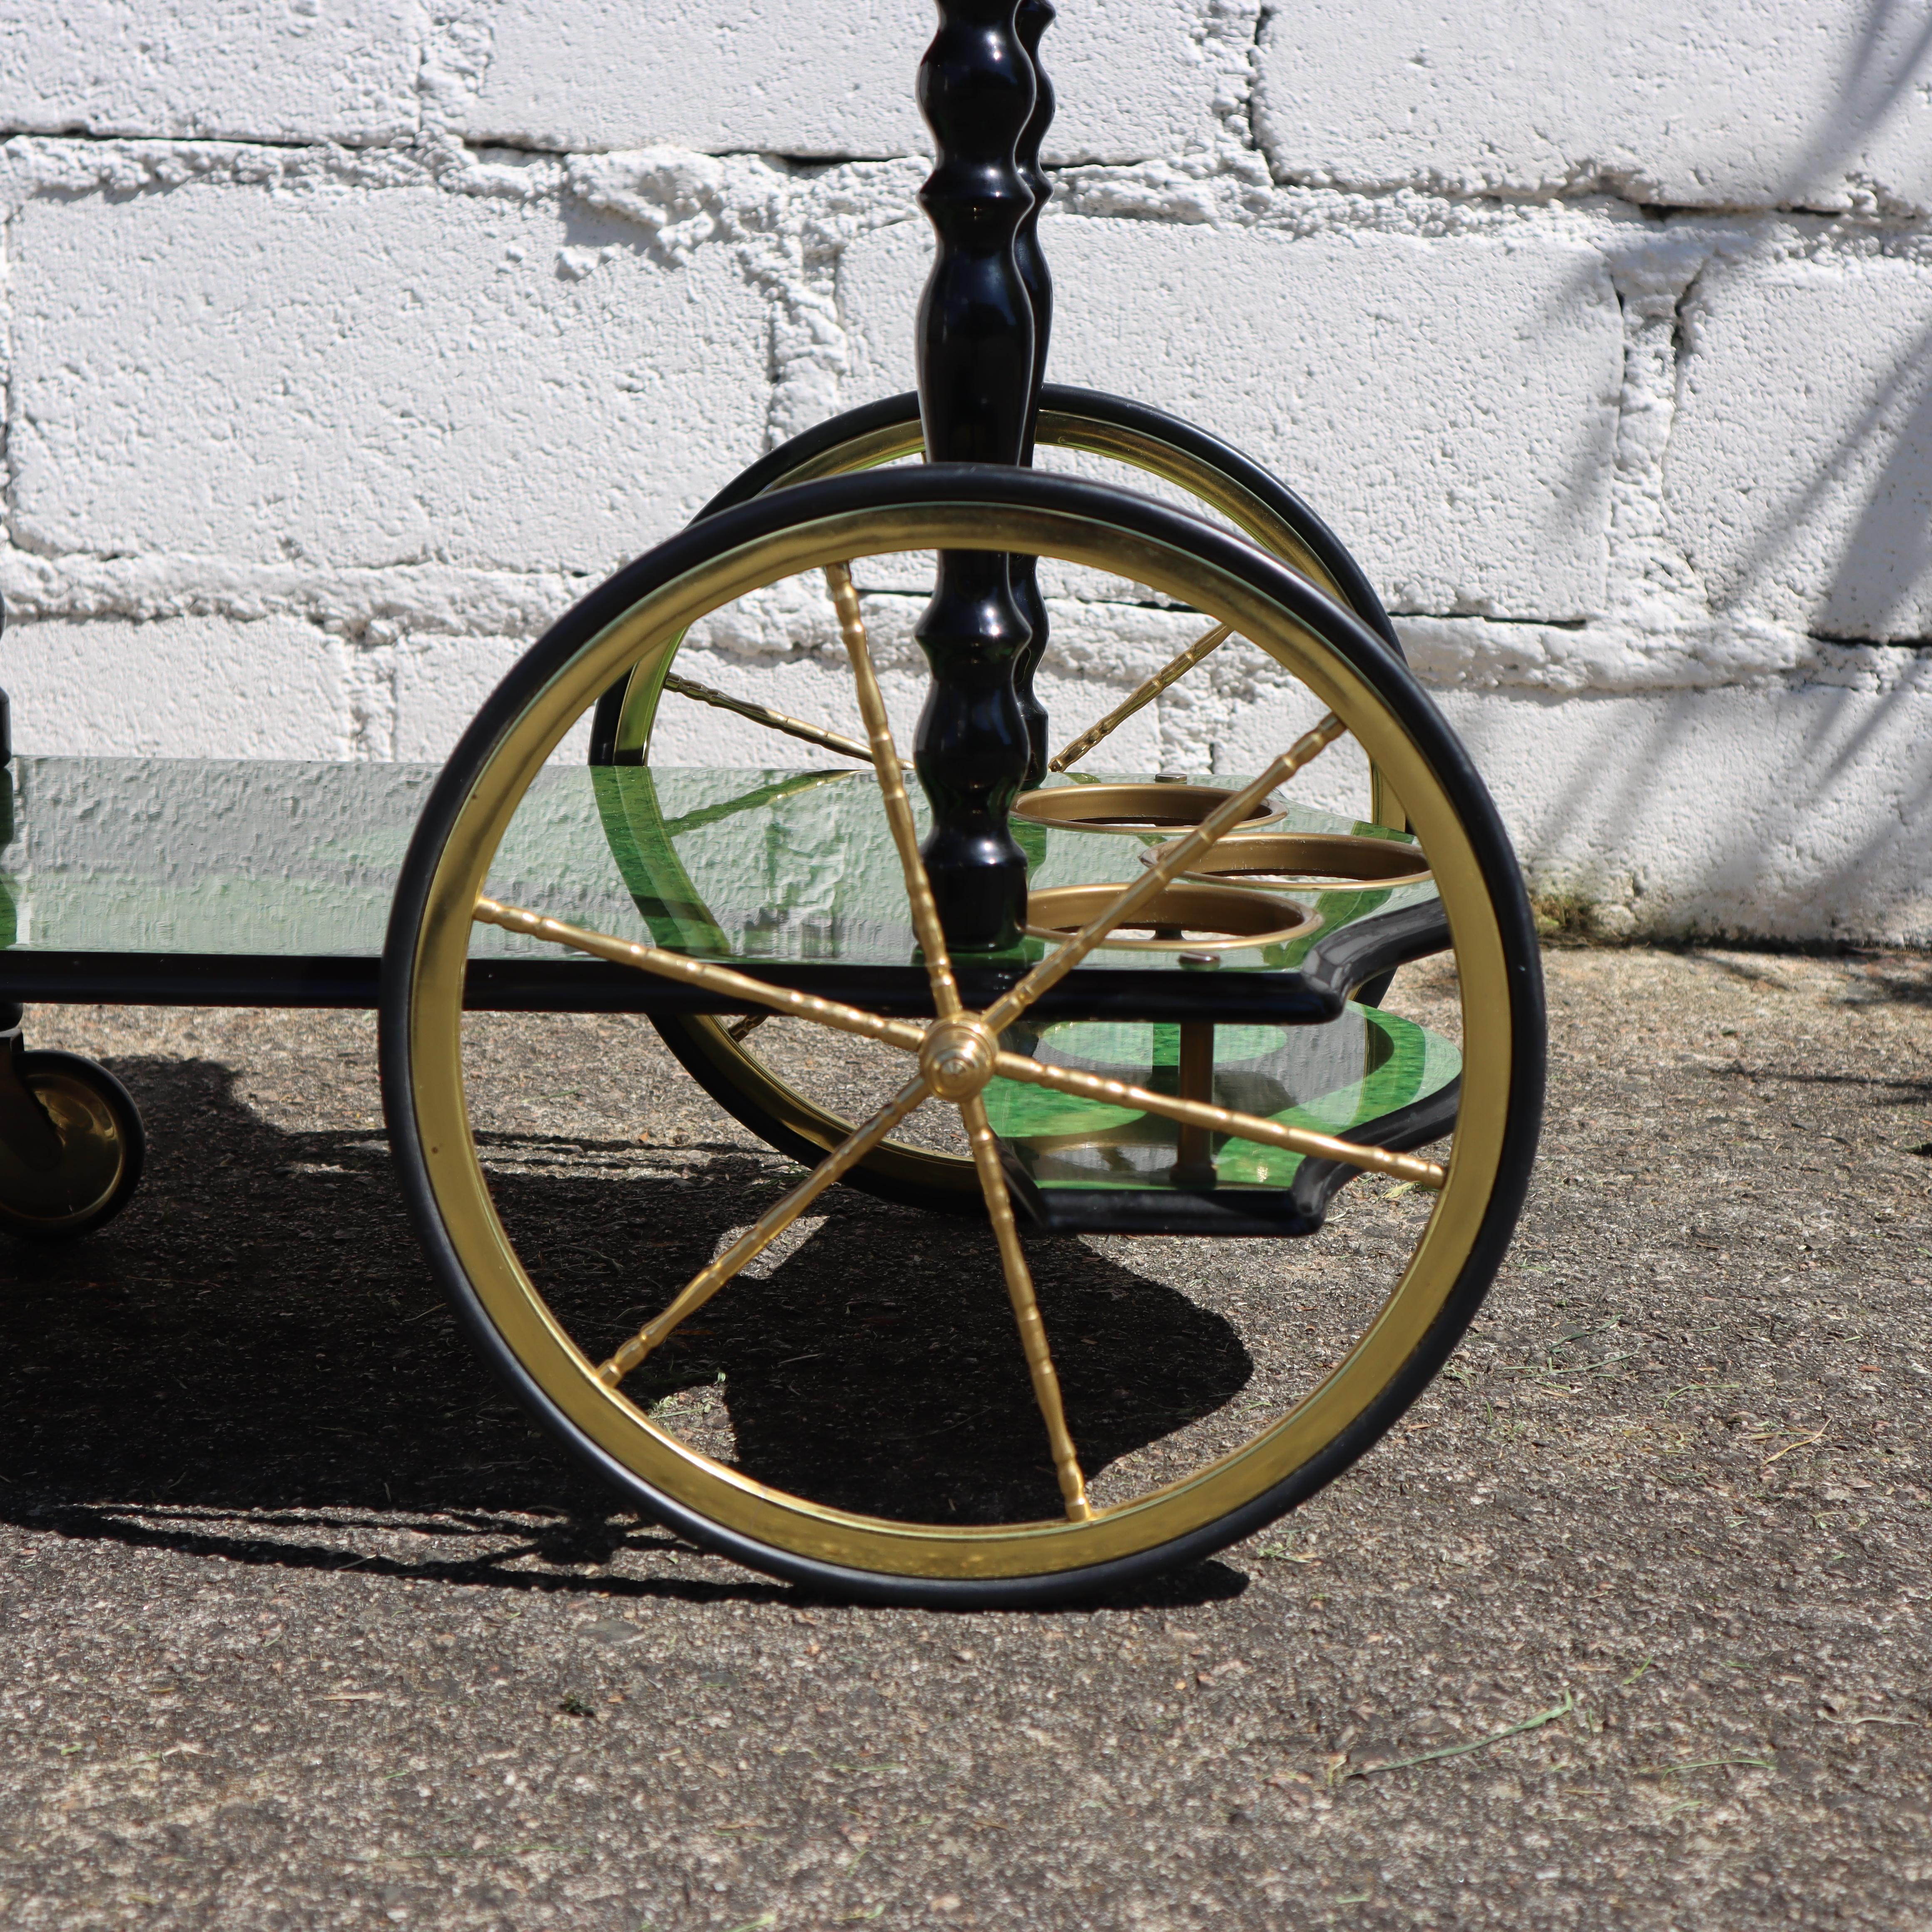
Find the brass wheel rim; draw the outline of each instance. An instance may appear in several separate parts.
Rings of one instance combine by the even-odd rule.
[[[548,1398],[587,1441],[656,1492],[734,1534],[800,1558],[888,1577],[983,1580],[1049,1575],[1137,1555],[1222,1519],[1300,1470],[1369,1412],[1423,1343],[1474,1256],[1506,1149],[1514,1049],[1505,941],[1474,846],[1430,760],[1360,672],[1292,611],[1196,552],[1080,513],[1026,506],[943,501],[825,514],[711,558],[641,598],[578,652],[496,740],[437,852],[408,970],[409,1096],[427,1184],[440,1220],[484,1315]],[[720,605],[782,580],[880,553],[968,548],[1024,550],[1125,576],[1234,622],[1306,683],[1390,776],[1430,857],[1460,968],[1464,1075],[1447,1181],[1401,1276],[1349,1350],[1316,1386],[1242,1445],[1176,1480],[1076,1520],[952,1526],[896,1521],[834,1508],[770,1486],[710,1458],[650,1421],[563,1328],[525,1270],[496,1214],[470,1130],[462,1066],[460,1018],[472,920],[488,868],[524,793],[566,734],[614,678],[663,657],[691,624]]]

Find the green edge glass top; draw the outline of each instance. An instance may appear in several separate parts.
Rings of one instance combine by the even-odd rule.
[[[438,772],[431,765],[21,757],[0,772],[0,949],[45,951],[374,958],[380,952],[394,884],[416,820]],[[866,772],[556,765],[542,772],[520,808],[489,878],[494,896],[568,921],[713,958],[904,965],[914,956],[901,876],[875,787]],[[1057,830],[1014,820],[1036,886],[1129,881],[1141,874],[1140,854],[1162,836]],[[1325,927],[1432,895],[1427,886],[1288,896],[1323,910]],[[479,926],[472,944],[477,956],[560,956],[539,943]],[[1223,949],[1229,966],[1292,968],[1317,932],[1288,947]],[[1378,827],[1291,806],[1283,828],[1378,835]],[[1096,964],[1172,967],[1174,954],[1106,950]]]
[[[744,772],[604,767],[593,775],[612,850],[656,944],[711,958],[902,964],[915,956],[903,878],[876,788],[864,772],[764,773],[751,786]],[[1133,882],[1143,875],[1142,854],[1175,836],[1172,831],[1108,832],[1050,826],[1015,818],[1011,830],[1026,854],[1033,887]],[[1322,932],[1373,912],[1434,896],[1432,885],[1281,895],[1321,911],[1323,922],[1285,946],[1215,947],[1230,968],[1292,969]],[[1292,830],[1396,836],[1335,814],[1290,806],[1280,825]],[[1093,956],[1096,964],[1178,970],[1176,952],[1102,947]],[[1016,961],[1041,957],[1046,943],[1028,938],[1012,952]],[[913,805],[922,838],[927,826],[923,802],[915,790]],[[1234,788],[1239,778],[1204,780]]]

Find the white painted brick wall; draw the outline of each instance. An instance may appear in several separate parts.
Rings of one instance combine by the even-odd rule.
[[[434,185],[363,188],[324,181],[271,194],[248,184],[201,182],[120,201],[29,204],[14,223],[14,539],[44,553],[184,554],[256,565],[286,558],[371,568],[424,562],[604,573],[685,518],[761,443],[766,415],[766,304],[720,248],[665,268],[629,246],[616,218],[558,204],[452,194]]]
[[[82,622],[56,618],[10,627],[4,641],[5,688],[23,728],[16,735],[24,750],[108,752],[122,756],[339,759],[351,755],[356,738],[354,688],[339,641],[284,616],[240,626],[180,617],[140,623],[112,617]]]
[[[64,0],[58,6],[26,1],[0,13],[0,132],[200,137],[249,142],[400,142],[414,136],[422,124],[419,73],[428,11],[412,0],[288,0],[282,4],[236,4],[236,0]]]
[[[1712,600],[1764,620],[1804,625],[1826,636],[1891,640],[1924,638],[1932,628],[1932,262],[1880,256],[1834,262],[1809,260],[1713,264],[1695,286],[1682,311],[1689,345],[1665,482],[1671,525]],[[1762,460],[1768,426],[1775,423],[1783,460],[1768,470]]]
[[[1418,0],[1354,0],[1347,7],[1290,6],[1273,11],[1262,33],[1255,119],[1268,160],[1282,178],[1382,190],[1422,184],[1451,192],[1563,195],[1601,189],[1654,205],[1751,209],[1779,206],[1826,209],[1899,203],[1923,212],[1932,194],[1932,9],[1918,0],[1648,0],[1622,8],[1595,0],[1495,0],[1486,6],[1426,4]]]
[[[512,0],[489,11],[489,61],[460,124],[470,138],[568,152],[680,146],[710,153],[755,152],[806,158],[901,155],[924,152],[926,134],[914,100],[913,77],[932,22],[930,5],[902,0],[886,7],[827,8],[820,0],[740,0],[731,5],[694,6],[687,0]],[[1052,69],[1064,104],[1048,151],[1052,161],[1139,161],[1208,145],[1226,61],[1215,59],[1210,26],[1193,0],[1086,0],[1064,10]]]
[[[1846,670],[1840,680],[1600,698],[1562,707],[1562,757],[1552,757],[1549,706],[1522,693],[1450,694],[1445,707],[1485,772],[1529,862],[1532,884],[1586,902],[1611,933],[1668,932],[1700,926],[1796,939],[1853,939],[1932,932],[1932,892],[1925,858],[1932,845],[1932,681],[1922,661],[1903,677]]]
[[[1539,888],[1588,900],[1612,928],[1932,938],[1927,755],[1932,705],[1932,2],[1667,0],[1450,9],[1412,0],[1264,12],[1256,0],[1066,0],[1046,50],[1063,104],[1050,148],[1060,193],[1044,231],[1060,292],[1053,374],[1162,403],[1246,448],[1305,492],[1358,552],[1396,613],[1414,662],[1484,764]],[[592,581],[655,540],[776,439],[910,381],[910,313],[928,246],[912,198],[927,165],[910,86],[930,14],[840,1],[317,0],[216,8],[210,0],[21,0],[0,31],[0,362],[5,387],[1,666],[23,749],[385,759],[439,758],[514,654]],[[1233,648],[1123,738],[1132,761],[1242,770],[1306,721],[1306,694]],[[1042,688],[1069,723],[1111,701],[1174,646],[1179,619],[1070,594]],[[815,654],[767,622],[700,640],[695,674],[811,710],[836,702]],[[921,682],[903,597],[874,599],[892,703],[909,725]],[[766,756],[714,712],[666,724],[689,758]],[[1348,803],[1361,776],[1336,758],[1311,775],[1311,796]]]
[[[1519,617],[1581,618],[1602,608],[1606,574],[1610,461],[1623,360],[1623,325],[1601,257],[1582,247],[1540,238],[1459,242],[1377,234],[1298,236],[1266,228],[1053,219],[1043,232],[1059,305],[1052,358],[1056,379],[1107,390],[1130,368],[1136,397],[1206,425],[1239,423],[1241,447],[1300,491],[1348,539],[1390,600],[1410,608]],[[906,322],[930,262],[927,225],[907,222],[854,243],[842,255],[838,290],[854,364],[847,388],[856,397],[890,394],[913,386],[912,343]]]

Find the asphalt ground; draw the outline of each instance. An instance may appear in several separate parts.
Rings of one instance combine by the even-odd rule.
[[[1472,1337],[1390,1438],[1293,1518],[1130,1600],[1040,1613],[948,1615],[830,1605],[700,1554],[622,1512],[533,1432],[467,1354],[426,1276],[387,1168],[367,1016],[40,1009],[29,1036],[104,1058],[136,1094],[152,1138],[148,1182],[110,1231],[66,1248],[0,1247],[0,1918],[8,1927],[774,1928],[1875,1925],[1932,1924],[1932,1750],[1926,1396],[1932,1388],[1932,962],[1921,955],[1558,950],[1549,955],[1554,1070],[1545,1150],[1518,1242]],[[668,1271],[711,1246],[784,1171],[622,1022],[484,1022],[475,1041],[497,1185],[537,1243],[595,1286],[622,1198],[647,1202]],[[1142,1472],[1300,1359],[1262,1345],[1291,1312],[1312,1349],[1328,1310],[1306,1273],[1258,1328],[1238,1316],[1246,1258],[1217,1274],[1164,1244],[1088,1243],[1042,1258],[1042,1296],[1088,1297],[1094,1346],[1129,1394],[1136,1351],[1162,1346],[1183,1365],[1182,1414],[1127,1412],[1105,1454]],[[839,1192],[802,1245],[746,1294],[772,1320],[808,1324],[826,1282],[890,1311],[921,1281],[984,1274],[984,1237]],[[863,1429],[851,1412],[782,1444],[770,1394],[734,1402],[700,1348],[661,1394],[692,1430],[836,1471]],[[621,1053],[650,1135],[560,1132],[556,1113]],[[1376,1254],[1408,1208],[1363,1189],[1336,1264]],[[1022,1457],[1000,1477],[1016,1495],[1040,1471]],[[1449,989],[1412,970],[1418,1011]]]

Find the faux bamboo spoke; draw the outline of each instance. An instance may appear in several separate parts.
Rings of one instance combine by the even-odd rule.
[[[1232,626],[1223,624],[1215,626],[1138,687],[1120,704],[1062,749],[1048,764],[1051,772],[1064,772],[1084,757],[1128,718],[1138,712],[1234,634]]]
[[[1086,1496],[1083,1476],[1065,1419],[1063,1400],[1028,1264],[1020,1241],[997,1145],[981,1096],[976,1093],[959,1103],[998,1244],[1010,1297],[1036,1399],[1046,1429],[1066,1515],[1072,1521],[1087,1521],[1094,1514]]]
[[[734,713],[772,730],[864,764],[872,762],[872,754],[867,747],[856,740],[795,718],[753,701],[740,699],[694,680],[668,674],[664,680],[665,689],[712,706]]]
[[[892,1021],[842,1004],[778,987],[735,971],[659,948],[624,940],[479,896],[473,915],[474,920],[699,987],[736,1001],[740,1000],[917,1053],[926,1042],[926,1029],[910,1022]]]
[[[944,1021],[962,1010],[937,908],[917,843],[916,830],[884,703],[872,662],[857,596],[847,566],[832,564],[824,572],[854,670],[860,713],[869,736],[871,758],[878,776],[889,824],[902,868],[915,932],[925,959],[938,1018]]]
[[[1113,930],[1148,904],[1175,877],[1245,818],[1276,785],[1284,783],[1346,731],[1340,719],[1330,712],[1249,785],[1234,793],[1189,834],[1161,850],[1162,855],[1100,915],[1048,956],[982,1016],[986,1024],[995,1034],[1004,1030],[1038,998],[1071,970]]]
[[[1443,1166],[1417,1156],[1368,1146],[1207,1103],[1158,1094],[1127,1083],[1046,1064],[1024,1056],[1000,1051],[994,1058],[993,1076],[1045,1087],[1102,1103],[1155,1114],[1181,1124],[1322,1160],[1332,1160],[1436,1190],[1445,1185],[1447,1174]]]
[[[686,1318],[794,1223],[819,1196],[860,1161],[927,1098],[931,1090],[922,1074],[903,1087],[889,1104],[836,1149],[735,1242],[697,1274],[667,1308],[598,1368],[598,1377],[614,1388]]]

